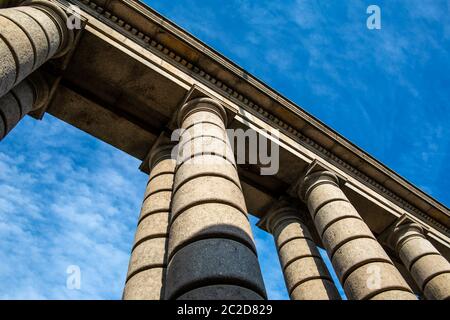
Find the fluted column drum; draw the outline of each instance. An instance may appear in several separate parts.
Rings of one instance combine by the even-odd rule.
[[[49,94],[49,89],[46,81],[38,72],[31,75],[17,85],[11,90],[0,98],[0,142],[10,132],[25,115],[32,111],[40,108],[47,101]]]
[[[163,299],[164,281],[167,264],[166,252],[168,233],[169,216],[174,174],[176,164],[176,160],[171,158],[172,145],[166,145],[157,148],[150,158],[150,166],[151,170],[146,190],[132,250],[123,298],[127,300],[158,300]]]
[[[418,286],[424,294],[427,299],[434,300],[446,300],[450,299],[450,264],[437,250],[425,236],[422,226],[415,223],[406,223],[395,228],[392,235],[391,242],[401,260],[412,276]]]
[[[299,196],[306,202],[315,225],[348,298],[357,300],[368,299],[378,300],[379,299],[397,300],[417,299],[382,247],[378,242],[366,224],[340,188],[338,184],[338,179],[335,174],[327,171],[319,171],[306,176],[300,189]]]
[[[285,202],[283,202],[270,211],[261,223],[265,224],[265,227],[274,237],[288,292],[292,300],[340,300],[340,296],[336,288],[325,264],[306,225],[302,220],[300,210],[292,206]]]
[[[67,16],[65,12],[55,4],[48,1],[34,1],[18,7],[0,9],[0,98],[24,79],[45,62],[50,59],[63,55],[69,50],[72,45],[73,39],[73,31],[67,28]]]
[[[178,123],[182,131],[174,183],[170,227],[166,299],[265,299],[266,294],[261,274],[246,207],[232,151],[226,133],[225,126],[227,119],[225,109],[217,102],[208,98],[201,98],[190,101],[179,110]]]

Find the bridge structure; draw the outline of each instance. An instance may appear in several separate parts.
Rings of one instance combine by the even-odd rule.
[[[339,295],[317,247],[325,249],[348,298],[361,300],[450,299],[450,212],[448,208],[420,190],[330,128],[217,52],[138,0],[58,0],[20,1],[2,1],[0,12],[0,139],[4,138],[26,114],[40,120],[47,112],[142,161],[140,169],[149,175],[124,288],[123,299],[267,299],[248,217],[249,213],[260,219],[258,226],[273,235],[289,295],[294,300],[339,299]],[[268,164],[263,161],[236,161],[238,150],[232,146],[239,136],[229,137],[230,129],[234,132],[255,132],[261,141],[276,147],[270,157],[277,162],[277,171],[262,175]],[[245,139],[242,150],[246,160],[252,156],[250,139]]]

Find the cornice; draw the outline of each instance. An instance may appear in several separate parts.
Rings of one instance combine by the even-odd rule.
[[[331,162],[356,179],[367,185],[404,209],[432,225],[446,235],[450,235],[450,229],[397,195],[339,157],[310,138],[294,128],[254,102],[229,85],[221,81],[197,66],[194,61],[189,61],[189,59],[178,54],[165,46],[149,35],[134,27],[132,23],[110,12],[97,4],[101,0],[72,0],[70,1],[77,4],[81,3],[84,8],[97,14],[107,20],[110,25],[120,29],[131,38],[149,48],[152,52],[156,53],[192,75],[206,82],[216,90],[218,90],[225,96],[237,103],[238,105],[245,106],[245,109],[262,118],[276,128],[280,130],[319,156]]]

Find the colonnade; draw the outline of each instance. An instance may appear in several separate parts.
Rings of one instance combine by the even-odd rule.
[[[165,251],[166,259],[163,264],[167,268],[163,279],[158,275],[160,299],[265,299],[266,295],[234,157],[226,135],[227,113],[220,103],[210,98],[197,98],[182,106],[178,115],[178,126],[183,130],[177,152],[171,157],[175,164],[174,174],[170,175],[172,190],[167,189],[167,198],[171,195]],[[356,300],[418,300],[384,249],[340,187],[338,177],[332,172],[325,170],[305,174],[299,186],[297,199],[284,198],[275,203],[258,225],[273,235],[289,295],[294,300],[337,300],[341,297],[316,246],[323,245],[347,297]],[[420,227],[413,222],[393,228],[389,242],[394,244],[396,252],[407,268],[427,299],[450,299],[450,263],[432,246]],[[308,220],[313,225],[321,243],[316,243],[308,227]],[[154,250],[162,257],[161,246],[154,245]],[[140,299],[142,294],[124,296],[130,299]],[[300,200],[308,209],[301,209],[296,204]],[[130,269],[135,258],[131,256]],[[151,168],[150,180],[154,172]],[[149,286],[147,290],[155,290]]]
[[[267,299],[266,293],[236,163],[226,132],[228,117],[226,110],[219,102],[207,97],[190,100],[178,110],[177,124],[182,131],[177,154],[173,156],[173,144],[162,144],[155,147],[150,156],[150,173],[132,250],[123,299]],[[417,299],[379,242],[339,186],[339,179],[332,171],[321,170],[304,175],[297,191],[297,199],[284,198],[275,204],[262,220],[259,225],[274,236],[289,296],[295,300],[330,300],[341,298],[317,247],[321,244],[326,251],[348,298],[362,300],[413,300]],[[71,49],[74,37],[66,22],[67,14],[56,5],[48,1],[31,1],[19,7],[0,9],[0,139],[4,138],[26,114],[41,107],[49,96],[49,87],[37,68],[50,59],[63,56]],[[393,228],[389,243],[427,299],[450,299],[450,264],[430,243],[421,225],[409,222]],[[313,225],[319,240],[317,244],[308,225]],[[295,203],[302,201],[308,209],[300,209]]]

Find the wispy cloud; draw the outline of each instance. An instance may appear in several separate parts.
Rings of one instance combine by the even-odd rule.
[[[0,146],[0,259],[4,262],[0,270],[0,278],[3,286],[0,292],[0,298],[94,299],[105,298],[120,299],[123,287],[132,239],[146,179],[145,175],[138,171],[138,162],[89,136],[47,115],[45,120],[38,123],[30,118],[25,119]],[[66,289],[67,269],[69,265],[78,265],[81,271],[81,290]],[[43,135],[46,139],[38,140]],[[79,154],[90,155],[84,157]]]

